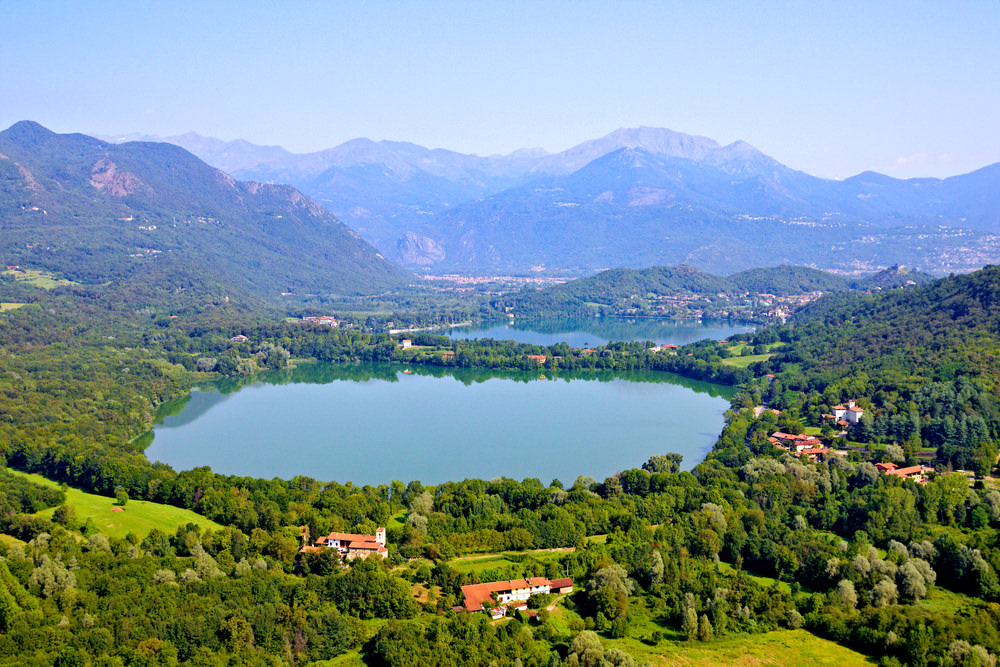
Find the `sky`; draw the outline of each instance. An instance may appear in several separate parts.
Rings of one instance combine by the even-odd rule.
[[[622,127],[654,126],[710,137],[723,144],[742,139],[787,165],[826,178],[843,178],[869,169],[901,178],[963,174],[1000,160],[1000,0],[934,2],[824,1],[719,2],[565,1],[226,2],[174,0],[168,3],[0,0],[0,127],[30,118],[57,132],[175,135],[190,131],[226,140],[240,138],[297,152],[318,151],[357,137],[398,140],[485,156],[538,146],[555,153]]]

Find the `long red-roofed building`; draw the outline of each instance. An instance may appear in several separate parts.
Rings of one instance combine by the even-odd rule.
[[[514,602],[525,601],[532,595],[554,593],[565,593],[572,592],[573,584],[572,579],[566,578],[552,580],[537,577],[533,578],[480,583],[463,586],[462,590],[464,597],[463,608],[468,612],[481,611],[485,602],[492,608],[494,599],[499,605],[507,605]]]

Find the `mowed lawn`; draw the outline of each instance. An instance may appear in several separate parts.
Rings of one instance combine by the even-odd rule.
[[[746,368],[753,363],[766,360],[775,355],[772,354],[762,354],[760,355],[755,355],[732,357],[723,359],[723,364],[739,368]]]
[[[682,665],[740,665],[748,667],[762,665],[840,665],[849,666],[878,664],[865,655],[815,635],[805,630],[779,630],[765,633],[729,635],[706,643],[684,641],[676,628],[661,626],[652,621],[640,606],[629,613],[632,621],[627,638],[611,639],[601,635],[601,642],[605,649],[618,648],[632,655],[640,662],[647,662],[655,667]],[[552,620],[558,631],[567,632],[570,620],[578,615],[559,604],[553,614]],[[653,645],[650,637],[658,630],[665,638]]]
[[[526,551],[483,554],[464,556],[449,561],[449,566],[454,570],[465,573],[477,573],[490,569],[519,565],[529,558],[533,561],[545,562],[555,560],[575,550],[572,548],[530,550]]]
[[[91,518],[97,529],[106,535],[121,538],[131,532],[142,538],[155,528],[167,534],[173,534],[178,527],[192,522],[204,529],[220,530],[221,526],[192,511],[147,501],[129,500],[121,512],[112,510],[116,499],[87,493],[73,488],[66,488],[66,504],[76,509],[76,529],[84,525]],[[57,483],[39,475],[10,470],[14,474],[25,477],[35,483],[46,486],[59,487]],[[52,508],[37,513],[38,516],[50,518],[56,509]]]
[[[874,660],[853,650],[800,629],[775,631],[754,635],[729,636],[706,643],[695,643],[665,641],[654,647],[638,641],[626,639],[620,641],[619,647],[633,654],[637,660],[647,661],[654,665],[743,665],[747,666],[766,665],[829,665],[848,666],[877,664]]]

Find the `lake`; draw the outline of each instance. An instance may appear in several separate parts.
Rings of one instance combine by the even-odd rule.
[[[268,373],[251,380],[229,379],[201,386],[188,397],[163,405],[147,456],[182,470],[209,464],[215,472],[266,478],[305,475],[319,480],[373,484],[418,479],[428,484],[474,477],[538,478],[547,485],[554,477],[569,485],[580,474],[601,480],[617,471],[642,465],[652,454],[683,453],[685,470],[699,463],[718,437],[733,389],[654,371],[627,373],[583,373],[497,372],[397,364],[304,364],[298,368]]]
[[[705,322],[689,320],[668,320],[606,317],[602,318],[557,318],[516,320],[509,323],[488,323],[464,327],[456,327],[446,331],[437,332],[454,338],[469,339],[481,338],[512,339],[519,342],[540,345],[551,345],[563,342],[575,347],[589,347],[601,345],[614,341],[652,341],[658,344],[682,345],[704,339],[722,340],[733,334],[752,331],[754,326],[714,322]]]

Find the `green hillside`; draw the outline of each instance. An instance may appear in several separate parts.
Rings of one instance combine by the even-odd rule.
[[[792,408],[819,426],[818,416],[845,399],[859,398],[868,414],[851,434],[853,441],[900,445],[911,460],[918,451],[931,451],[945,464],[986,472],[995,464],[1000,426],[1000,401],[996,400],[1000,379],[1000,267],[988,267],[971,274],[954,276],[921,286],[867,294],[849,293],[828,295],[797,312],[790,325],[757,334],[762,340],[784,340],[786,344],[769,360],[750,367],[759,374],[776,372],[775,407]]]
[[[248,295],[276,302],[282,293],[367,294],[403,285],[409,274],[389,262],[321,206],[288,186],[238,182],[178,147],[160,143],[109,144],[83,135],[60,135],[25,120],[0,133],[0,224],[5,238],[0,251],[4,265],[50,272],[59,278],[83,284],[142,283],[158,288],[164,296],[196,294],[217,296]]]
[[[110,537],[123,538],[130,533],[139,536],[144,536],[154,529],[170,534],[180,527],[193,523],[203,529],[217,530],[223,527],[190,510],[142,500],[131,500],[121,507],[117,505],[115,498],[97,495],[66,487],[64,504],[75,509],[76,522],[79,526],[92,525],[93,529]],[[11,474],[20,476],[40,486],[57,489],[60,485],[39,475],[10,470]],[[56,509],[55,507],[37,512],[38,516],[51,519]]]

